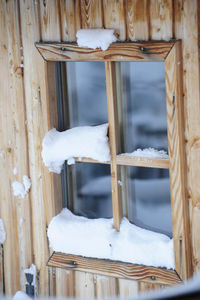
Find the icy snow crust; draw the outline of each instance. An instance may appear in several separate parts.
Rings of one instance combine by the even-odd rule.
[[[165,267],[169,269],[174,269],[173,242],[170,238],[164,235],[140,228],[132,224],[125,218],[123,218],[120,229],[120,232],[116,232],[113,226],[113,219],[88,219],[84,217],[76,216],[67,209],[66,208],[61,211],[61,213],[52,219],[47,232],[50,244],[54,251],[64,253],[96,258],[115,260],[137,264],[159,267]]]
[[[117,41],[117,39],[114,34],[114,30],[112,29],[82,29],[78,30],[76,35],[77,39],[78,46],[83,47],[88,47],[93,49],[100,48],[103,50],[106,50],[110,45],[112,43]]]
[[[48,167],[51,172],[60,173],[65,160],[69,160],[69,163],[71,163],[73,157],[78,157],[80,158],[85,157],[94,159],[102,162],[110,160],[110,152],[107,134],[108,128],[108,124],[105,124],[97,126],[87,126],[77,127],[67,130],[63,132],[59,132],[54,128],[49,131],[44,137],[43,142],[42,156],[44,164]]]
[[[131,153],[122,153],[121,156],[129,156],[140,157],[157,158],[164,159],[168,159],[169,157],[166,151],[162,150],[157,150],[153,148],[147,148],[143,149],[138,149],[134,151]]]

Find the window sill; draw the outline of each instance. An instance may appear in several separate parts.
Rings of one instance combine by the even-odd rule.
[[[88,258],[80,256],[73,255],[54,252],[49,259],[47,265],[49,267],[55,267],[64,269],[80,271],[119,278],[135,280],[138,280],[150,283],[156,283],[165,285],[169,285],[181,283],[182,281],[176,272],[177,271],[161,268],[151,267],[147,266],[121,262],[119,261],[114,261],[103,259]]]

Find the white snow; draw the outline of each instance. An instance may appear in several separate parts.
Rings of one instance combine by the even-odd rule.
[[[157,150],[153,148],[146,148],[144,149],[138,149],[134,151],[131,153],[123,153],[119,155],[123,156],[127,156],[142,157],[155,158],[164,159],[168,159],[169,157],[166,151],[162,150]]]
[[[75,162],[74,158],[69,158],[67,162],[68,166],[69,165],[75,164]]]
[[[55,128],[51,129],[45,136],[43,140],[42,158],[44,163],[49,169],[51,171],[56,173],[60,173],[65,160],[71,159],[74,157],[85,157],[94,159],[102,162],[110,160],[110,152],[107,134],[108,128],[108,124],[105,124],[97,126],[86,126],[76,127],[62,132],[58,132]]]
[[[52,219],[47,232],[50,244],[54,251],[71,254],[98,258],[115,260],[133,263],[158,267],[165,267],[169,269],[174,269],[173,242],[170,238],[164,235],[140,228],[132,224],[125,218],[123,218],[121,223],[120,232],[116,232],[113,226],[113,219],[88,219],[84,217],[76,216],[67,209],[66,208],[61,211],[61,213]]]
[[[23,182],[25,190],[25,192],[26,194],[29,190],[31,186],[31,181],[26,174],[25,176],[24,174],[23,178]]]
[[[32,274],[33,276],[33,280],[32,285],[35,286],[36,274],[36,267],[33,263],[30,267],[30,268],[24,270],[25,275],[26,274],[29,273],[27,274]]]
[[[17,173],[17,168],[15,168],[17,167],[13,168],[13,174],[16,175]]]
[[[14,181],[12,184],[13,192],[14,196],[19,196],[24,199],[27,194],[31,186],[31,181],[26,174],[25,176],[24,174],[23,179],[23,184],[17,181]]]
[[[6,238],[6,233],[4,227],[3,221],[4,220],[0,219],[0,244],[3,244],[5,242]]]
[[[15,300],[28,300],[33,299],[29,297],[25,292],[21,291],[17,291],[15,295],[14,295],[12,299]]]
[[[114,34],[114,30],[112,29],[81,29],[79,30],[78,30],[76,35],[77,39],[77,42],[80,47],[88,47],[93,49],[100,48],[103,50],[105,50],[109,47],[111,43],[116,42],[117,40],[116,36]]]

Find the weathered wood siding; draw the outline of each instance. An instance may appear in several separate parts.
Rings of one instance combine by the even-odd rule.
[[[35,263],[38,271],[37,290],[39,295],[50,295],[105,298],[116,295],[125,296],[131,296],[145,290],[161,288],[157,285],[99,276],[77,272],[66,272],[62,270],[51,270],[46,267],[49,251],[46,229],[51,219],[61,208],[60,181],[59,176],[50,174],[43,166],[41,158],[41,145],[42,139],[47,130],[56,125],[56,100],[55,89],[48,94],[48,76],[55,77],[55,68],[54,64],[47,65],[36,49],[34,43],[40,41],[76,41],[76,31],[80,28],[115,28],[120,40],[159,40],[182,39],[183,69],[183,86],[184,90],[183,101],[185,117],[185,135],[187,159],[187,193],[186,198],[189,202],[189,210],[193,266],[195,271],[200,268],[200,236],[198,232],[200,224],[200,95],[198,23],[199,11],[199,0],[60,0],[0,0],[0,80],[1,84],[0,93],[0,179],[0,216],[4,221],[7,237],[4,247],[4,287],[7,294],[14,294],[17,290],[25,288],[24,269]],[[17,198],[13,196],[11,183],[15,180],[22,181],[23,175],[27,175],[31,178],[32,186],[29,194],[23,199]],[[0,286],[2,291],[3,277],[1,272],[0,277]],[[15,167],[18,171],[17,175],[12,174]],[[56,203],[52,195],[57,195]],[[55,114],[49,117],[52,109]],[[52,107],[49,107],[49,98]],[[58,190],[53,190],[56,185]]]

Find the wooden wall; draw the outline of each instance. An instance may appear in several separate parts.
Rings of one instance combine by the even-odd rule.
[[[56,125],[56,117],[49,119],[49,110],[56,105],[56,98],[54,89],[48,96],[46,79],[54,65],[47,65],[39,55],[34,45],[35,41],[76,41],[76,31],[80,28],[115,28],[121,40],[163,40],[182,39],[183,69],[185,128],[185,135],[187,159],[187,197],[189,201],[191,240],[194,271],[200,268],[200,166],[200,103],[198,19],[199,15],[199,0],[67,0],[0,0],[0,123],[0,216],[4,221],[7,237],[4,247],[4,270],[5,292],[10,295],[25,287],[24,269],[35,263],[37,268],[37,292],[41,295],[48,295],[90,297],[96,296],[102,298],[118,294],[123,297],[133,295],[151,288],[160,288],[159,286],[125,280],[120,280],[83,273],[71,273],[61,270],[48,270],[46,264],[49,254],[48,242],[46,235],[46,229],[51,219],[61,208],[61,199],[59,191],[60,178],[49,173],[43,166],[41,158],[41,142],[44,135],[52,125]],[[24,174],[31,178],[32,186],[29,194],[23,199],[13,196],[11,184],[15,180],[21,181]],[[53,180],[57,180],[58,190],[54,190]],[[3,289],[3,279],[0,275],[0,288]],[[49,96],[53,107],[47,106]],[[17,175],[12,174],[15,167],[18,171]],[[54,199],[53,194],[58,195],[55,203]]]

